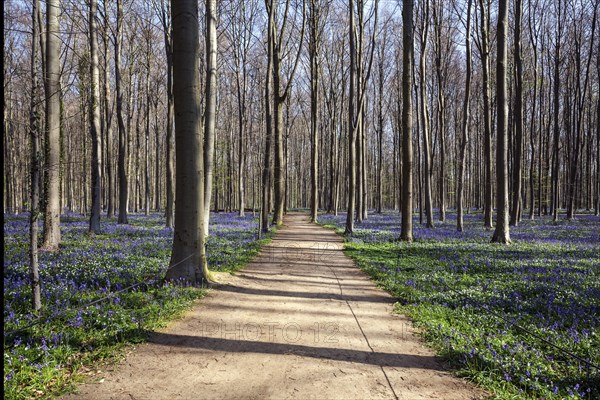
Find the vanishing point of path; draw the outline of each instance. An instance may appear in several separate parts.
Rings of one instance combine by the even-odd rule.
[[[111,371],[102,375],[102,382],[82,384],[76,393],[64,398],[71,399],[334,399],[477,399],[485,397],[485,393],[467,382],[448,373],[434,356],[415,336],[409,320],[392,313],[394,299],[376,286],[343,252],[342,239],[333,232],[310,223],[305,214],[289,214],[275,237],[245,269],[211,292],[180,320],[171,323],[168,328],[152,333],[148,342],[139,346]]]

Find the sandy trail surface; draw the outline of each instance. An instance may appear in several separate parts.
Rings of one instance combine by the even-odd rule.
[[[255,260],[225,283],[215,288],[181,319],[174,322],[167,328],[151,333],[148,343],[137,346],[121,363],[77,388],[77,392],[63,398],[68,399],[398,399],[482,399],[487,394],[464,380],[451,375],[414,333],[410,320],[392,313],[394,298],[376,286],[343,252],[343,240],[333,232],[310,223],[305,214],[288,214],[281,229]]]

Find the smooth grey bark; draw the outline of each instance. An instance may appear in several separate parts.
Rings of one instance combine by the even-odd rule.
[[[412,178],[413,151],[412,146],[413,111],[412,104],[412,95],[414,51],[413,16],[414,0],[403,0],[402,14],[403,28],[402,36],[403,46],[402,87],[402,196],[401,213],[402,215],[400,239],[411,243],[413,239],[412,218],[413,185]]]
[[[420,106],[421,129],[423,138],[423,164],[425,207],[426,221],[426,228],[434,228],[433,219],[432,188],[431,177],[431,145],[429,121],[429,115],[427,103],[427,91],[426,70],[425,65],[427,54],[427,47],[428,41],[430,9],[429,0],[425,0],[423,5],[421,25],[420,40],[421,47],[420,49],[419,72],[420,77],[419,90],[421,99]]]
[[[160,162],[162,151],[160,144],[160,130],[158,117],[159,113],[158,102],[158,89],[157,87],[153,97],[154,115],[154,128],[155,150],[155,167],[154,184],[155,188],[154,193],[154,208],[158,213],[161,209],[161,191],[162,187],[161,182],[161,162]]]
[[[205,12],[206,24],[206,74],[205,97],[204,128],[204,171],[205,177],[204,183],[205,187],[204,206],[204,235],[208,237],[209,231],[210,208],[212,196],[215,135],[216,109],[217,85],[217,34],[216,30],[217,20],[217,13],[216,0],[206,0],[206,8]]]
[[[150,210],[150,205],[151,201],[150,194],[150,179],[149,172],[150,174],[149,156],[150,150],[149,146],[150,130],[150,120],[151,116],[150,112],[151,104],[150,81],[151,67],[150,59],[151,45],[150,29],[148,25],[144,29],[144,35],[146,35],[146,43],[145,60],[146,68],[145,91],[146,96],[145,107],[145,116],[144,120],[145,124],[144,135],[144,208],[144,214],[148,217]]]
[[[558,25],[556,35],[556,41],[554,51],[554,68],[553,91],[553,136],[552,159],[552,189],[551,208],[554,222],[558,220],[559,198],[559,168],[560,164],[559,157],[560,119],[560,88],[561,78],[560,74],[561,58],[561,44],[563,31],[562,10],[562,0],[559,0],[557,5],[558,19]]]
[[[269,231],[269,225],[268,218],[271,207],[270,194],[271,190],[271,143],[273,135],[272,86],[272,76],[274,43],[271,37],[275,28],[274,14],[269,7],[269,3],[265,2],[268,12],[267,68],[266,70],[264,98],[265,105],[264,106],[266,126],[265,146],[263,162],[262,181],[261,206],[261,230],[264,234]]]
[[[492,242],[507,244],[511,243],[509,223],[508,162],[508,140],[507,129],[508,113],[507,90],[507,26],[508,0],[499,0],[499,5],[497,29],[497,56],[496,69],[497,103],[497,137],[496,160],[497,190],[497,212],[496,227],[492,238]]]
[[[118,167],[119,189],[119,205],[118,224],[128,224],[128,199],[127,152],[127,143],[128,131],[126,130],[123,113],[123,94],[121,68],[122,34],[122,23],[123,19],[122,0],[116,0],[117,8],[117,14],[116,29],[114,34],[115,54],[115,76],[116,104],[116,109],[118,125]]]
[[[490,94],[490,71],[489,42],[490,20],[489,14],[490,10],[490,4],[489,0],[479,0],[480,17],[479,22],[480,36],[481,34],[480,52],[483,80],[483,103],[484,125],[484,154],[485,176],[484,216],[484,226],[489,229],[493,227],[493,200],[492,147],[492,124]]]
[[[45,202],[43,249],[47,251],[57,251],[61,240],[60,223],[60,94],[61,90],[60,79],[60,40],[59,24],[60,0],[47,0],[46,7],[46,54],[45,67],[46,71],[45,78],[46,120],[46,149],[45,188],[44,192]]]
[[[90,133],[92,141],[91,176],[91,197],[92,203],[89,224],[89,232],[96,234],[100,234],[101,194],[101,183],[102,179],[101,156],[102,150],[100,124],[100,109],[99,105],[100,91],[98,60],[97,27],[96,21],[97,5],[96,0],[90,0],[89,11],[89,22],[90,60],[90,72],[91,82],[89,104],[90,126]]]
[[[106,150],[106,158],[107,188],[107,197],[108,201],[107,208],[107,218],[114,218],[115,208],[115,186],[113,156],[113,141],[112,118],[113,112],[111,104],[110,106],[111,98],[109,75],[109,42],[108,38],[109,20],[107,5],[107,0],[103,0],[103,6],[104,18],[102,36],[105,55],[103,65],[104,83],[103,81],[104,111]]]
[[[31,149],[31,164],[30,229],[29,272],[31,289],[32,291],[32,306],[34,313],[38,313],[41,309],[41,285],[39,273],[38,252],[38,233],[39,229],[38,224],[39,212],[40,164],[41,159],[40,138],[40,127],[38,101],[39,103],[39,82],[37,74],[38,60],[38,49],[37,45],[39,32],[37,21],[39,10],[39,0],[34,0],[32,12],[32,39],[30,63],[32,89],[30,105],[30,127]]]
[[[173,131],[174,127],[173,90],[173,70],[172,47],[171,22],[170,10],[166,6],[163,0],[161,0],[161,21],[163,29],[163,35],[165,47],[167,72],[167,88],[166,86],[167,100],[166,133],[166,207],[165,216],[166,214],[166,228],[172,228],[174,223],[174,162],[173,158],[174,148],[174,144]]]
[[[600,215],[600,157],[596,157],[596,193],[595,208],[594,215]],[[597,99],[596,112],[596,151],[600,153],[600,95]],[[597,57],[597,78],[600,83],[600,41],[599,41],[596,55]]]
[[[541,143],[539,144],[538,151],[540,155],[536,154],[536,145],[535,147],[536,138],[541,138],[541,128],[538,132],[538,125],[536,120],[538,97],[538,32],[533,23],[533,16],[532,1],[528,0],[528,23],[530,42],[533,52],[533,85],[532,106],[530,128],[530,151],[529,186],[530,192],[529,203],[529,219],[533,221],[535,213],[535,204],[536,196],[535,183],[536,185],[535,170],[536,158],[541,158]],[[541,176],[541,167],[537,174]],[[540,90],[544,89],[540,85]]]
[[[386,30],[380,47],[378,47],[378,69],[377,102],[377,126],[376,130],[377,134],[377,161],[376,184],[376,212],[381,214],[383,207],[383,184],[382,180],[383,170],[383,153],[384,119],[384,108],[383,103],[385,79],[384,71],[385,55],[385,50],[387,46],[387,30]]]
[[[175,223],[172,254],[169,268],[164,279],[172,281],[183,281],[195,284],[210,280],[205,251],[204,222],[204,176],[202,118],[200,95],[198,2],[194,0],[171,0],[173,35],[173,84],[175,119],[176,161],[176,178]]]
[[[311,222],[317,222],[318,214],[318,176],[319,170],[318,166],[319,158],[319,130],[318,132],[319,122],[318,108],[319,100],[319,68],[320,37],[322,32],[320,11],[321,5],[315,0],[310,0],[309,5],[310,16],[309,21],[310,30],[309,45],[311,101],[311,205],[310,218]]]
[[[345,234],[353,234],[354,221],[356,186],[356,140],[355,119],[355,106],[356,101],[355,97],[357,75],[356,56],[355,29],[354,6],[354,0],[349,0],[349,40],[350,62],[349,94],[348,103],[348,168],[347,216],[346,217]]]
[[[472,0],[467,0],[467,7],[466,28],[465,41],[466,69],[465,92],[463,107],[463,116],[461,130],[462,135],[459,146],[460,148],[458,162],[458,176],[456,200],[457,216],[457,231],[462,233],[464,229],[463,218],[464,186],[466,155],[466,148],[468,140],[469,122],[470,115],[469,108],[471,85],[471,69],[472,69],[470,33],[471,23],[471,12]]]
[[[446,147],[445,143],[446,137],[445,121],[446,115],[446,95],[447,67],[442,68],[442,23],[443,1],[439,0],[434,2],[432,15],[433,19],[433,26],[435,38],[434,45],[436,75],[437,91],[437,103],[436,116],[437,130],[439,141],[440,156],[438,182],[439,210],[439,221],[444,222],[446,218]]]
[[[517,226],[519,222],[521,213],[522,171],[523,139],[523,126],[524,122],[523,109],[523,65],[521,45],[522,19],[523,10],[522,0],[515,0],[514,56],[515,71],[515,103],[514,107],[515,129],[513,152],[514,159],[512,173],[512,202],[510,212],[510,219],[509,224],[512,226]]]

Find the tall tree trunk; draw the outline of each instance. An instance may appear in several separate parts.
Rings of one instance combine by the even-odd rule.
[[[433,6],[433,19],[435,39],[435,60],[437,88],[437,129],[439,140],[439,152],[440,156],[438,188],[439,194],[439,221],[444,222],[446,218],[446,151],[445,138],[446,134],[445,129],[445,111],[446,107],[445,82],[446,77],[442,69],[442,19],[443,1],[436,1]]]
[[[490,80],[489,41],[490,19],[489,14],[490,5],[489,0],[479,0],[480,12],[480,25],[481,41],[480,52],[483,80],[483,102],[484,124],[484,152],[485,174],[484,222],[485,228],[492,228],[493,212],[493,185],[492,162],[492,123],[490,97]]]
[[[457,232],[463,232],[463,213],[465,168],[466,160],[466,148],[468,140],[469,122],[470,113],[469,113],[471,70],[471,43],[470,45],[471,12],[472,0],[467,0],[467,6],[466,29],[465,39],[466,69],[465,94],[463,105],[462,136],[460,142],[460,151],[458,163],[459,172],[458,177],[456,201],[457,215]]]
[[[558,30],[556,33],[556,40],[554,58],[554,74],[553,93],[554,121],[553,140],[552,163],[552,205],[553,221],[558,220],[559,196],[559,149],[560,127],[560,69],[562,25],[562,0],[559,0],[557,5],[558,9]]]
[[[421,98],[420,105],[421,127],[423,138],[423,164],[425,207],[427,220],[426,225],[427,228],[433,228],[432,188],[431,185],[431,147],[429,123],[427,93],[426,88],[427,84],[425,63],[427,54],[427,49],[429,26],[429,0],[426,0],[423,5],[421,27],[421,38],[420,42],[421,46],[420,53],[419,71],[420,77],[420,94]]]
[[[319,137],[318,126],[319,76],[319,40],[320,20],[319,5],[317,5],[316,0],[310,0],[309,6],[310,8],[310,41],[309,45],[311,98],[311,195],[311,209],[310,218],[311,222],[317,222],[318,214],[318,163]]]
[[[515,133],[514,156],[512,182],[513,180],[512,203],[510,217],[510,225],[516,227],[519,223],[522,205],[521,203],[523,138],[523,126],[524,122],[523,111],[523,66],[521,46],[522,16],[522,0],[515,0],[515,26],[514,49],[515,71],[515,110],[514,114],[515,122]]]
[[[118,224],[128,224],[128,218],[127,214],[128,206],[128,187],[127,164],[127,139],[128,133],[125,126],[123,115],[123,100],[121,68],[122,34],[122,23],[123,17],[122,0],[116,0],[117,4],[117,17],[114,41],[115,45],[115,85],[117,98],[116,101],[116,108],[118,124],[118,139],[119,143],[118,150],[118,166],[119,188],[119,207]]]
[[[600,157],[596,156],[596,199],[595,210],[594,215],[600,215]],[[600,153],[600,96],[597,97],[596,114],[596,154]],[[598,44],[598,49],[596,53],[597,59],[597,65],[596,63],[597,71],[597,78],[600,83],[600,40]]]
[[[492,240],[494,242],[507,244],[511,242],[510,235],[508,201],[508,144],[507,125],[508,115],[507,92],[507,48],[506,44],[507,40],[507,26],[508,0],[499,0],[499,5],[497,29],[497,61],[496,65],[497,107],[497,138],[496,161],[497,189],[497,213],[496,226]]]
[[[100,110],[99,103],[100,93],[99,88],[100,84],[99,80],[97,30],[96,18],[97,6],[96,0],[90,0],[89,13],[90,66],[90,73],[91,81],[89,106],[90,108],[90,131],[92,142],[91,177],[91,182],[92,204],[89,225],[89,231],[95,234],[100,234],[100,219],[102,195],[101,190],[102,173],[101,162],[101,150],[102,148],[100,132]]]
[[[212,192],[215,137],[216,108],[217,92],[217,35],[216,31],[217,19],[217,11],[216,0],[206,0],[206,7],[206,74],[205,99],[204,130],[204,167],[205,179],[204,216],[204,235],[208,237],[209,231],[210,208]]]
[[[274,199],[273,224],[277,226],[282,225],[285,206],[285,162],[283,136],[283,102],[281,98],[278,94],[280,85],[279,78],[280,67],[279,69],[278,55],[274,59],[273,72],[274,76],[273,81],[273,89],[274,93],[273,110],[274,113],[273,118],[274,158],[273,178],[274,188]]]
[[[173,69],[172,48],[171,25],[170,12],[165,5],[164,0],[161,0],[161,22],[163,26],[163,34],[165,47],[167,70],[167,85],[166,89],[167,95],[166,139],[166,212],[166,227],[169,228],[173,227],[174,219],[174,165],[173,154],[174,150],[173,129],[173,114]]]
[[[158,108],[158,90],[157,90],[154,97],[154,127],[155,149],[155,174],[154,178],[155,182],[155,186],[154,201],[155,203],[154,207],[155,211],[160,212],[161,208],[161,168],[160,157],[161,159],[160,136],[160,130],[158,118],[159,109]]]
[[[383,134],[384,128],[383,107],[384,85],[384,63],[386,38],[385,35],[380,49],[378,71],[379,72],[378,83],[378,92],[377,97],[378,101],[377,106],[377,131],[378,137],[377,152],[378,150],[377,159],[377,175],[376,179],[377,191],[376,197],[377,201],[376,206],[376,212],[380,214],[382,212],[383,204],[383,186],[382,182],[383,168]]]
[[[412,129],[413,125],[412,116],[412,90],[414,55],[413,14],[414,0],[403,0],[402,14],[403,28],[402,27],[403,49],[402,84],[402,203],[401,207],[402,213],[401,230],[400,239],[409,242],[413,241],[412,216],[412,200],[413,195],[412,168],[413,161],[412,140]]]
[[[356,186],[356,140],[355,117],[356,92],[357,68],[355,34],[356,28],[354,14],[354,0],[349,0],[349,34],[350,68],[348,108],[348,179],[347,202],[347,212],[346,219],[345,234],[353,234],[354,221]]]
[[[43,248],[48,251],[57,251],[61,240],[60,223],[60,96],[61,89],[60,82],[60,37],[59,24],[60,0],[47,0],[46,7],[46,74],[45,78],[46,116],[46,144],[45,199],[44,235]]]
[[[273,72],[272,74],[274,51],[274,42],[272,36],[275,29],[274,11],[272,8],[272,4],[266,3],[268,10],[268,26],[267,55],[267,65],[265,81],[265,94],[264,92],[266,130],[264,159],[263,163],[262,180],[261,209],[261,228],[264,233],[269,232],[269,225],[268,218],[271,207],[270,204],[271,187],[270,183],[271,171],[271,143],[273,132],[272,89],[272,82]]]
[[[41,153],[40,144],[39,110],[38,106],[39,98],[39,83],[37,74],[38,60],[38,50],[37,46],[39,31],[37,21],[39,10],[39,0],[34,0],[32,12],[32,39],[30,64],[31,72],[32,91],[30,105],[30,123],[31,155],[32,161],[31,165],[30,230],[29,268],[30,282],[32,293],[32,306],[34,313],[38,313],[41,309],[41,284],[39,275],[38,252],[38,234],[39,202],[40,168]]]
[[[198,4],[197,0],[171,0],[173,35],[173,76],[176,153],[176,179],[175,224],[172,255],[169,268],[165,278],[169,280],[181,280],[194,283],[210,280],[205,251],[204,222],[204,179],[203,140],[200,96]],[[207,104],[214,100],[206,99]]]
[[[105,107],[105,119],[106,135],[105,133],[107,151],[106,158],[107,187],[108,191],[107,196],[108,201],[107,208],[107,217],[110,218],[114,217],[115,209],[115,184],[113,162],[113,142],[112,119],[112,114],[111,97],[109,75],[109,43],[108,39],[109,21],[107,6],[107,0],[103,0],[104,18],[102,37],[105,55],[104,60],[104,74],[103,91]]]
[[[536,138],[541,136],[541,131],[538,127],[536,119],[538,96],[538,33],[533,23],[532,7],[531,0],[528,0],[528,22],[529,34],[533,51],[533,91],[532,106],[530,128],[530,151],[531,153],[529,173],[529,186],[530,192],[529,203],[529,219],[533,221],[535,210],[535,186],[536,180],[535,171],[536,157],[537,157],[535,144]],[[541,144],[538,149],[539,153],[541,153]],[[541,168],[537,173],[541,176]],[[543,90],[543,88],[540,84],[540,89]]]
[[[149,158],[150,150],[149,146],[150,132],[150,120],[151,116],[150,112],[151,108],[150,77],[151,68],[150,61],[150,43],[149,28],[145,28],[149,30],[145,33],[149,36],[146,39],[147,48],[146,49],[146,74],[145,89],[146,95],[145,114],[145,128],[144,149],[145,147],[144,156],[144,212],[147,217],[150,211],[151,196],[150,191],[150,171]]]

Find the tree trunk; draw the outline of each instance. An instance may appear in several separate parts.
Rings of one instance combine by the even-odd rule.
[[[433,18],[435,38],[435,57],[437,89],[437,129],[439,140],[439,152],[440,156],[439,175],[438,189],[439,193],[439,221],[444,222],[446,218],[446,156],[445,152],[446,148],[445,143],[445,108],[446,110],[445,81],[446,77],[442,69],[442,19],[441,13],[443,1],[436,1],[433,6]]]
[[[273,15],[272,4],[266,3],[268,7],[268,29],[267,52],[267,65],[265,81],[265,94],[264,92],[266,129],[265,146],[262,179],[261,210],[261,230],[265,233],[269,231],[269,225],[268,218],[270,210],[270,191],[271,187],[270,183],[271,171],[271,142],[273,134],[273,117],[271,96],[272,92],[271,81],[273,76],[272,69],[273,68],[274,46],[272,35],[275,28],[274,13]]]
[[[558,220],[559,196],[559,149],[560,127],[560,68],[562,25],[562,0],[559,0],[557,5],[558,7],[558,31],[556,34],[556,41],[554,57],[554,80],[553,91],[554,121],[553,140],[552,163],[552,212],[554,221]]]
[[[523,142],[523,126],[524,122],[523,111],[523,66],[521,46],[522,16],[522,0],[515,0],[515,27],[514,48],[516,93],[515,94],[515,111],[514,115],[515,121],[515,133],[514,156],[512,182],[513,180],[512,205],[510,215],[510,226],[517,226],[520,219],[521,210],[522,164]]]
[[[99,88],[100,84],[99,80],[97,30],[96,20],[97,4],[96,0],[90,0],[89,13],[90,66],[90,75],[91,79],[90,98],[89,104],[90,110],[90,131],[92,142],[91,177],[91,182],[92,204],[89,225],[89,232],[96,234],[100,234],[101,192],[102,169],[101,166],[101,151],[102,147],[100,133],[100,110],[99,103],[100,93]]]
[[[320,22],[319,5],[316,4],[316,0],[310,0],[310,41],[309,46],[311,98],[311,195],[311,209],[310,218],[311,222],[317,222],[318,214],[318,162],[319,138],[318,125],[319,77],[319,38]]]
[[[122,28],[123,13],[122,6],[122,0],[117,0],[117,18],[115,35],[114,39],[115,47],[115,85],[117,98],[116,101],[116,108],[118,124],[118,138],[119,142],[118,157],[119,197],[119,207],[118,224],[128,224],[128,218],[127,214],[128,206],[128,187],[127,164],[127,139],[128,133],[126,130],[123,115],[123,96],[122,87],[121,64]]]
[[[173,154],[174,150],[173,135],[173,82],[172,84],[173,74],[172,43],[171,30],[171,23],[169,11],[166,7],[163,0],[161,0],[161,20],[163,27],[163,34],[165,47],[167,66],[167,85],[166,89],[167,95],[166,139],[166,212],[166,227],[169,228],[173,227],[174,213],[174,165]]]
[[[285,204],[285,163],[283,137],[283,111],[284,99],[279,95],[280,91],[280,65],[279,54],[275,51],[273,59],[273,111],[274,113],[272,117],[273,125],[274,151],[274,166],[273,170],[274,198],[273,224],[279,226],[283,224],[283,219]]]
[[[458,163],[459,172],[458,177],[456,201],[457,215],[457,232],[463,232],[463,213],[464,191],[464,184],[466,157],[466,148],[468,140],[469,120],[469,113],[471,70],[471,49],[470,38],[471,10],[472,0],[468,0],[467,5],[466,30],[465,41],[466,65],[465,95],[463,104],[462,137],[460,143],[460,153]]]
[[[507,244],[511,242],[508,216],[508,164],[507,160],[508,156],[508,144],[507,125],[508,115],[507,92],[507,74],[506,70],[507,58],[507,48],[506,44],[507,28],[508,0],[499,0],[499,6],[497,30],[497,57],[496,70],[497,92],[497,146],[496,153],[497,197],[497,213],[496,226],[492,240],[494,242]]]
[[[413,9],[414,5],[413,0],[403,0],[402,15],[403,27],[402,31],[403,45],[402,88],[402,206],[401,204],[402,213],[401,232],[400,239],[411,243],[413,239],[412,218],[412,198],[413,194],[412,171],[413,158],[412,143],[412,130],[413,126],[412,115],[412,90],[414,55],[413,14]]]
[[[535,174],[535,162],[537,157],[535,143],[537,137],[541,137],[541,130],[536,123],[537,106],[538,98],[538,33],[535,29],[532,22],[533,14],[531,1],[528,2],[528,11],[529,21],[528,19],[529,34],[533,51],[533,92],[532,107],[530,129],[530,148],[531,154],[529,176],[530,181],[529,184],[530,194],[529,203],[529,219],[533,221],[535,210],[535,183],[536,179]],[[541,142],[537,150],[541,155]],[[541,176],[541,167],[537,174]],[[543,86],[540,85],[540,90],[543,90]]]
[[[103,1],[104,16],[103,33],[103,42],[105,55],[104,60],[104,76],[103,91],[105,107],[105,119],[106,135],[105,133],[107,151],[106,158],[107,187],[108,191],[107,196],[108,201],[107,208],[107,217],[110,218],[114,217],[115,209],[115,184],[113,162],[113,148],[112,113],[111,98],[109,76],[109,44],[108,40],[109,20],[107,6],[107,0]]]
[[[428,109],[427,105],[426,74],[425,62],[427,54],[427,49],[429,26],[429,0],[426,0],[423,5],[424,7],[421,24],[421,44],[419,70],[420,78],[420,93],[421,99],[420,104],[421,126],[423,138],[423,166],[425,206],[427,220],[426,225],[427,228],[433,228],[432,188],[431,181],[431,148],[429,122]]]
[[[348,108],[348,174],[347,209],[345,234],[351,235],[353,233],[354,223],[355,202],[356,188],[356,142],[355,115],[355,100],[356,78],[356,50],[355,35],[354,0],[349,0],[349,29],[350,73],[349,89]]]
[[[144,156],[144,212],[147,217],[150,211],[151,196],[150,191],[150,171],[149,158],[150,150],[149,146],[150,132],[150,120],[151,116],[150,112],[151,108],[150,77],[151,68],[150,61],[150,37],[145,38],[147,42],[146,57],[146,76],[145,89],[146,95],[145,114],[145,128],[144,149],[145,147]],[[149,34],[149,27],[148,30],[145,34]]]
[[[204,133],[205,137],[204,150],[205,195],[204,200],[204,235],[208,237],[209,231],[210,208],[212,196],[215,132],[217,89],[217,35],[216,31],[217,19],[217,11],[216,0],[206,0],[206,75],[205,98]]]
[[[480,24],[481,42],[480,51],[483,80],[483,103],[484,125],[484,152],[485,174],[484,222],[485,228],[492,228],[493,212],[493,185],[492,162],[492,130],[491,125],[492,123],[490,97],[490,81],[489,72],[490,68],[489,53],[489,28],[490,24],[489,11],[490,5],[488,0],[479,0],[480,10]]]
[[[61,89],[60,82],[60,39],[59,24],[60,0],[47,0],[46,7],[46,67],[45,85],[46,93],[46,159],[45,188],[45,208],[43,249],[49,251],[57,251],[61,240],[60,223],[60,96]]]
[[[198,4],[196,0],[171,0],[173,35],[173,76],[176,153],[176,181],[175,224],[171,262],[165,278],[169,280],[180,280],[198,284],[204,280],[210,281],[205,251],[204,222],[204,178],[203,141],[201,125],[199,62],[199,43]],[[213,99],[206,99],[206,104],[211,103]]]
[[[30,262],[29,266],[30,282],[32,293],[32,306],[34,313],[38,313],[41,309],[41,286],[39,274],[38,253],[38,234],[40,170],[40,161],[41,157],[40,140],[39,114],[38,103],[39,83],[37,73],[38,53],[37,44],[39,32],[37,21],[39,10],[39,0],[34,0],[32,12],[32,40],[30,64],[31,72],[32,89],[30,107],[30,125],[31,153],[32,161],[31,165],[30,230],[30,247],[29,252]]]

